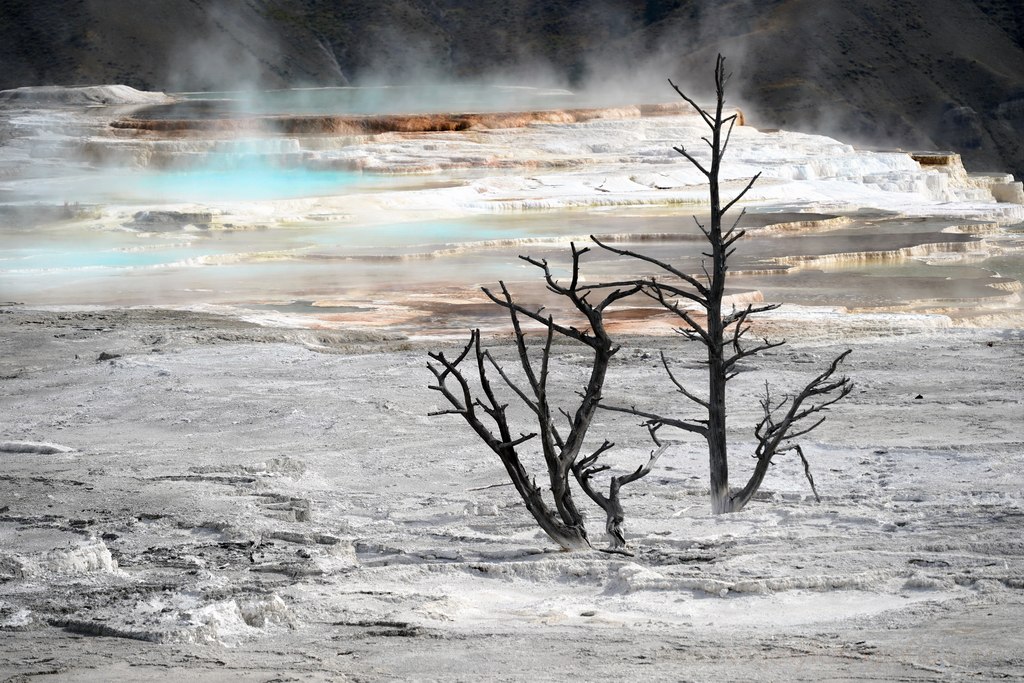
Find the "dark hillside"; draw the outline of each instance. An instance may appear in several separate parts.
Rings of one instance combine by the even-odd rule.
[[[420,82],[440,78],[487,78],[588,86],[614,95],[627,88],[656,82],[658,100],[671,98],[663,78],[705,77],[716,51],[726,52],[740,82],[737,91],[755,123],[832,133],[865,143],[957,149],[974,170],[1001,169],[1024,173],[1024,4],[1018,0],[822,0],[459,0],[218,0],[0,0],[0,88],[39,84],[123,83],[148,89],[197,90],[381,82]]]

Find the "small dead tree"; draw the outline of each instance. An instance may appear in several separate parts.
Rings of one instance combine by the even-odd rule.
[[[609,551],[628,554],[627,547],[622,526],[625,519],[625,513],[620,501],[619,492],[622,486],[646,476],[653,468],[657,461],[667,448],[667,444],[661,444],[651,455],[647,463],[628,475],[611,476],[608,496],[605,496],[595,489],[591,480],[594,474],[610,469],[610,465],[595,465],[601,450],[573,464],[573,474],[585,492],[606,514],[606,532],[610,539]]]
[[[568,300],[588,323],[583,329],[558,323],[541,309],[530,309],[516,302],[503,281],[498,295],[484,287],[486,297],[509,312],[519,363],[524,379],[517,382],[481,343],[479,330],[472,331],[468,342],[453,359],[440,352],[430,353],[428,366],[437,381],[429,388],[440,393],[452,407],[430,415],[460,415],[499,458],[525,505],[545,533],[565,550],[590,548],[584,518],[574,500],[569,478],[572,474],[586,494],[605,511],[612,551],[623,552],[626,544],[621,530],[624,516],[619,497],[621,487],[648,474],[661,452],[657,450],[648,463],[627,476],[612,477],[607,497],[594,489],[592,477],[609,467],[596,464],[600,456],[614,446],[606,440],[594,452],[581,458],[585,438],[599,404],[609,364],[618,349],[605,330],[603,313],[612,303],[638,292],[641,285],[633,284],[610,290],[596,303],[590,303],[591,290],[580,283],[580,258],[590,250],[572,247],[572,272],[569,284],[561,284],[554,276],[546,260],[519,257],[541,270],[548,290]],[[554,406],[550,394],[552,345],[556,336],[589,348],[592,353],[589,378],[572,411]],[[532,431],[515,431],[510,423],[507,403],[503,403],[490,378],[492,371],[532,415]],[[529,443],[539,444],[554,504],[553,509],[521,459],[521,449]],[[523,319],[539,323],[546,331],[539,353],[528,345]]]
[[[692,392],[675,376],[663,354],[663,367],[679,393],[695,406],[703,416],[692,419],[678,419],[628,406],[601,405],[604,409],[632,414],[642,418],[657,444],[659,429],[669,426],[702,436],[708,444],[712,509],[715,514],[741,510],[755,494],[776,454],[794,450],[803,462],[808,480],[817,495],[806,458],[794,440],[819,426],[825,418],[820,413],[850,393],[853,384],[846,376],[837,376],[838,367],[851,351],[842,352],[824,371],[795,394],[774,399],[767,388],[761,403],[764,416],[754,429],[756,467],[745,485],[737,490],[730,490],[726,433],[726,391],[729,381],[736,376],[739,361],[785,343],[765,338],[749,344],[750,316],[777,308],[780,304],[752,305],[726,313],[723,306],[729,260],[746,231],[738,228],[742,212],[729,228],[723,228],[723,216],[743,198],[761,175],[755,175],[733,198],[723,202],[719,180],[722,162],[738,115],[724,115],[727,78],[723,57],[719,55],[715,66],[716,105],[713,113],[705,110],[673,83],[669,83],[700,117],[711,133],[701,139],[710,147],[710,165],[704,163],[683,146],[673,148],[709,180],[710,220],[706,226],[696,221],[711,249],[703,254],[710,260],[710,272],[706,262],[700,275],[691,275],[665,262],[643,254],[594,241],[605,250],[646,262],[663,271],[666,276],[605,286],[636,286],[683,322],[676,332],[706,347],[708,387],[705,396]]]

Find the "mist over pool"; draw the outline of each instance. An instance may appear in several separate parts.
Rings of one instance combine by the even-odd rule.
[[[637,247],[699,273],[702,247],[693,218],[707,211],[700,179],[672,146],[694,147],[701,121],[675,107],[579,109],[562,123],[551,115],[561,103],[582,104],[567,91],[464,86],[449,88],[356,88],[185,95],[156,104],[85,109],[63,106],[7,103],[4,122],[15,142],[3,148],[8,170],[0,186],[0,287],[6,299],[46,305],[210,305],[303,315],[313,324],[384,326],[415,334],[471,325],[469,312],[481,310],[480,286],[506,280],[530,296],[541,296],[538,282],[516,257],[525,254],[565,263],[569,242],[588,243],[590,235]],[[737,186],[757,171],[764,174],[744,203],[748,236],[740,245],[733,281],[734,297],[858,311],[941,314],[962,322],[993,316],[1020,320],[1019,280],[1024,206],[996,202],[990,187],[1013,178],[967,174],[954,155],[938,160],[902,152],[862,150],[826,137],[739,127],[723,175]],[[520,112],[487,127],[444,130],[444,103],[457,112]],[[321,120],[359,123],[367,115],[384,126],[406,114],[428,118],[396,120],[402,129],[369,135],[331,134]],[[609,254],[591,254],[583,272],[593,280],[631,275]],[[311,130],[299,135],[267,130],[265,122]],[[126,124],[155,120],[174,125],[153,131]],[[340,305],[352,313],[325,312]]]

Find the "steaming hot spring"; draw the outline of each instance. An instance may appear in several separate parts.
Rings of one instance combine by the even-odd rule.
[[[537,282],[515,257],[523,252],[557,262],[571,241],[588,242],[588,234],[636,246],[699,270],[702,246],[691,216],[706,212],[699,175],[671,147],[700,144],[700,121],[677,104],[594,107],[565,91],[494,87],[410,88],[345,88],[168,96],[120,88],[20,89],[3,93],[4,135],[0,214],[5,238],[0,251],[0,288],[5,298],[32,304],[206,306],[323,325],[386,327],[409,335],[484,324],[493,316],[478,287],[501,279],[529,291]],[[966,173],[956,155],[858,149],[831,138],[742,126],[737,130],[724,172],[737,186],[759,170],[763,175],[745,202],[748,234],[733,270],[736,301],[769,300],[869,314],[904,312],[939,314],[962,324],[1018,319],[1022,205],[998,201],[1019,192],[1008,175]],[[595,254],[585,275],[595,278],[613,274],[622,264]],[[655,324],[639,309],[628,324]]]

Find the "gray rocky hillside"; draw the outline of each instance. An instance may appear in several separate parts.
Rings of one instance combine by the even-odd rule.
[[[743,78],[734,87],[757,125],[812,130],[875,144],[954,149],[962,154],[970,170],[1009,170],[1022,177],[1024,167],[1024,4],[1016,0],[607,0],[598,3],[563,0],[347,0],[223,0],[135,0],[127,12],[124,0],[4,0],[0,5],[0,89],[27,85],[117,83],[158,90],[216,90],[242,86],[337,85],[375,80],[409,82],[437,76],[467,78],[542,73],[573,86],[600,85],[613,92],[619,80],[657,82],[705,71],[719,49],[731,57],[732,69]]]

